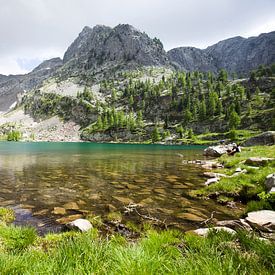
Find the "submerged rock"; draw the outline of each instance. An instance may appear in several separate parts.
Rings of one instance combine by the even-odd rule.
[[[268,232],[275,232],[275,211],[269,210],[262,210],[260,211],[256,211],[248,213],[248,215],[245,219],[246,222],[250,224],[253,228],[259,229]]]
[[[75,220],[67,224],[66,225],[67,228],[73,230],[82,231],[80,232],[85,232],[91,229],[92,227],[92,225],[88,220],[84,219],[79,219]]]
[[[65,204],[64,207],[65,209],[70,210],[79,210],[79,207],[77,203],[73,202],[69,202]]]
[[[60,218],[55,221],[59,222],[57,223],[64,224],[74,221],[74,220],[82,218],[84,216],[81,214],[74,214],[76,215],[72,215],[65,217]]]
[[[176,215],[177,218],[189,220],[195,222],[200,222],[204,221],[204,218],[201,217],[191,213],[181,213]]]
[[[114,196],[112,196],[113,198],[126,205],[129,205],[127,204],[134,202],[132,200],[126,197]]]
[[[65,215],[66,213],[66,209],[61,207],[54,207],[53,211],[52,212],[53,214],[58,215]]]

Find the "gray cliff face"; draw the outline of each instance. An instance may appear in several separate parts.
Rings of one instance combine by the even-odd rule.
[[[14,75],[6,76],[0,75],[0,112],[7,111],[12,104],[17,101],[17,95],[38,86],[45,80],[51,76],[61,67],[63,63],[60,58],[55,58],[43,62],[31,72],[25,75]]]
[[[183,47],[170,50],[168,53],[169,58],[176,68],[188,71],[198,70],[207,71],[217,71],[221,69],[225,69],[230,72],[245,73],[245,74],[261,65],[269,65],[275,62],[275,32],[269,32],[271,33],[262,34],[257,37],[251,37],[247,39],[240,37],[236,37],[221,41],[203,50],[187,47]]]
[[[170,60],[174,67],[180,70],[193,71],[197,70],[198,71],[211,71],[216,72],[217,68],[214,66],[213,62],[213,58],[209,55],[208,55],[202,50],[197,48],[191,47],[179,47],[181,48],[176,48],[169,51],[168,54]]]
[[[112,28],[104,26],[97,26],[93,28],[85,27],[76,40],[73,42],[64,55],[65,70],[70,71],[80,70],[87,71],[110,68],[118,65],[122,65],[126,68],[130,68],[134,65],[143,66],[169,66],[169,61],[167,55],[159,41],[155,39],[151,39],[148,35],[139,31],[130,25],[122,24]]]

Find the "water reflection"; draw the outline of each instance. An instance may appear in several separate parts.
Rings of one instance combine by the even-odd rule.
[[[3,143],[0,146],[0,206],[8,206],[15,207],[21,218],[19,209],[27,210],[29,214],[24,220],[40,223],[41,227],[47,226],[47,222],[41,223],[42,219],[65,221],[60,219],[72,215],[84,215],[91,212],[95,214],[105,215],[108,211],[123,210],[123,206],[131,202],[139,203],[151,214],[168,221],[177,221],[188,227],[194,222],[202,221],[209,216],[212,211],[217,211],[220,217],[229,217],[235,213],[210,201],[202,201],[190,199],[187,193],[193,189],[198,188],[203,184],[203,180],[200,176],[201,172],[199,168],[191,165],[183,164],[182,159],[178,154],[182,154],[184,159],[202,159],[202,152],[201,148],[165,147],[120,145],[70,144],[16,144],[16,148],[11,146],[15,144]]]

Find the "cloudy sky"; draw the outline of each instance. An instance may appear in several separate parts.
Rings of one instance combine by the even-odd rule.
[[[204,48],[220,40],[234,36],[240,35],[244,37],[254,36],[264,32],[269,32],[275,30],[275,0],[99,0],[0,0],[0,74],[14,74],[28,72],[43,60],[58,56],[62,57],[66,49],[75,38],[85,25],[92,26],[99,24],[114,26],[120,23],[128,23],[143,31],[147,32],[151,37],[157,37],[161,39],[166,50],[179,46],[193,46]]]

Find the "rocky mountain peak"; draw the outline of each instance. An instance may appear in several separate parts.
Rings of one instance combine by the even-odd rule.
[[[165,51],[163,49],[161,43],[157,43],[156,40],[152,39],[146,34],[141,32],[129,24],[120,24],[113,28],[101,25],[98,25],[93,28],[85,27],[74,42],[71,45],[66,52],[63,60],[67,71],[75,72],[78,71],[96,70],[102,67],[107,68],[111,66],[123,65],[129,68],[135,65],[148,66],[169,66],[169,61]]]

